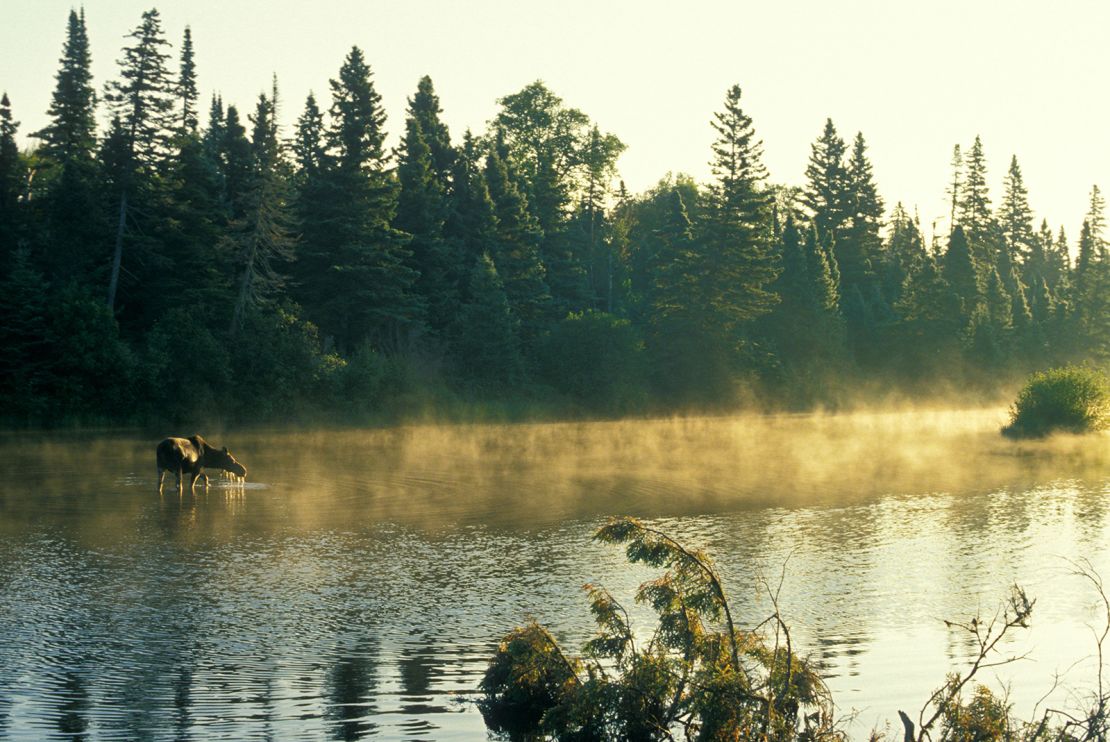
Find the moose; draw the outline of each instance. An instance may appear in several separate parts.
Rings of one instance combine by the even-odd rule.
[[[242,478],[246,477],[246,468],[235,459],[226,447],[221,449],[209,444],[199,434],[188,438],[170,437],[163,440],[159,443],[156,450],[159,479],[159,494],[163,491],[164,478],[167,471],[176,474],[179,493],[181,495],[183,475],[191,475],[190,490],[193,493],[198,478],[203,478],[206,489],[210,483],[208,477],[204,472],[205,468],[218,468]]]

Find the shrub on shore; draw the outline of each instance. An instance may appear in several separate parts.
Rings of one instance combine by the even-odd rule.
[[[1019,438],[1042,437],[1056,431],[1082,433],[1103,430],[1110,426],[1110,381],[1102,371],[1082,366],[1066,366],[1034,374],[1026,383],[1011,408],[1011,422],[1001,430],[1006,437]]]

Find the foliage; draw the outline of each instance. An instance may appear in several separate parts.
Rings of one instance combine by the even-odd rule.
[[[594,310],[572,313],[558,323],[541,339],[537,355],[540,378],[559,392],[582,404],[588,409],[612,413],[622,413],[642,409],[646,406],[647,390],[644,343],[637,330],[629,320]]]
[[[1010,437],[1040,437],[1056,431],[1079,433],[1103,430],[1110,426],[1110,379],[1101,371],[1089,367],[1067,366],[1036,373],[1027,381],[1011,408],[1011,422],[1002,432]]]
[[[481,708],[489,724],[520,731],[539,730],[559,740],[636,740],[673,739],[683,733],[687,739],[843,740],[834,722],[831,698],[812,664],[796,654],[773,592],[774,613],[753,629],[738,629],[720,576],[707,553],[687,548],[666,534],[629,517],[611,520],[594,534],[597,541],[624,546],[629,561],[664,569],[664,575],[641,584],[635,599],[652,607],[658,617],[657,627],[646,641],[637,637],[625,608],[603,587],[585,585],[598,633],[585,647],[581,658],[568,658],[549,631],[533,623],[504,637],[483,679]]]

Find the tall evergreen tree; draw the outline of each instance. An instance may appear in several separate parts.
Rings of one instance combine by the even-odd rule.
[[[179,75],[177,81],[177,95],[181,106],[180,130],[186,133],[195,133],[198,126],[198,120],[196,107],[198,98],[195,58],[190,26],[185,26],[180,61]]]
[[[962,307],[961,316],[969,320],[982,303],[983,289],[980,278],[980,269],[977,261],[973,254],[961,224],[950,235],[948,248],[944,255],[942,274],[944,278],[955,294],[959,297]]]
[[[951,161],[952,179],[945,192],[949,199],[950,207],[949,232],[953,231],[957,223],[957,209],[962,196],[962,189],[963,185],[962,178],[963,160],[960,145],[956,144],[953,149],[953,153]]]
[[[48,113],[51,123],[32,135],[42,140],[40,155],[64,166],[76,161],[86,162],[92,159],[96,142],[95,110],[97,99],[92,82],[91,57],[83,10],[79,15],[71,9],[59,70],[55,76],[56,83]]]
[[[312,92],[307,95],[304,109],[297,122],[292,148],[301,179],[310,179],[318,177],[328,166],[326,146],[324,141],[326,128],[323,114],[320,110]]]
[[[288,174],[277,124],[276,95],[267,98],[264,94],[259,96],[252,122],[250,178],[243,199],[243,216],[232,227],[230,238],[237,251],[238,290],[230,325],[230,335],[235,338],[248,312],[271,301],[284,284],[285,278],[277,264],[293,260],[296,241],[294,233]]]
[[[503,282],[510,306],[521,323],[522,335],[527,345],[539,334],[551,300],[545,277],[545,270],[540,258],[539,247],[543,232],[528,210],[526,201],[519,189],[511,171],[496,147],[492,147],[486,158],[485,178],[494,207],[497,221],[497,247],[493,259]]]
[[[972,146],[965,159],[966,170],[958,206],[958,223],[979,259],[989,257],[982,252],[988,242],[992,223],[991,204],[986,179],[987,175],[986,162],[980,137],[976,136]]]
[[[163,35],[160,18],[156,8],[143,13],[140,25],[126,37],[134,40],[133,46],[124,47],[120,65],[120,80],[109,82],[105,96],[118,123],[114,134],[118,143],[117,150],[123,159],[117,166],[116,187],[120,199],[115,244],[110,274],[107,305],[114,310],[122,258],[124,238],[128,215],[128,197],[144,183],[134,177],[136,169],[144,175],[163,160],[172,126],[173,86],[166,64],[169,56],[163,49],[169,46]]]
[[[430,76],[425,75],[419,81],[417,91],[409,101],[407,115],[419,123],[424,140],[430,150],[433,168],[440,183],[445,185],[449,178],[455,158],[455,151],[451,143],[448,128],[441,118],[442,110]]]
[[[387,169],[383,150],[385,114],[362,51],[355,46],[347,55],[336,79],[330,81],[332,93],[331,120],[326,136],[329,155],[327,169],[302,184],[301,205],[302,239],[299,264],[302,303],[327,336],[331,336],[344,352],[350,352],[366,340],[386,349],[397,346],[403,336],[419,326],[419,299],[410,291],[417,274],[410,266],[405,234],[391,227],[397,205],[398,185]]]
[[[844,164],[846,149],[845,141],[839,136],[831,119],[827,119],[821,136],[812,146],[810,158],[805,174],[807,181],[802,197],[803,204],[809,209],[813,221],[822,235],[830,235],[838,239],[840,230],[850,216],[849,174]]]
[[[406,122],[406,133],[401,143],[397,169],[400,191],[394,225],[413,236],[408,246],[412,256],[411,266],[419,273],[414,287],[426,307],[428,327],[435,333],[442,332],[450,324],[458,301],[457,290],[461,269],[444,234],[448,206],[445,186],[436,172],[432,151],[425,139],[419,119],[410,115]]]
[[[493,260],[487,255],[482,255],[472,268],[466,293],[467,301],[462,305],[453,328],[452,354],[463,378],[472,383],[494,389],[518,383],[523,376],[523,365],[517,334],[518,321],[513,313]]]
[[[16,250],[20,218],[18,212],[26,181],[26,169],[19,152],[15,137],[20,123],[13,119],[10,101],[6,93],[0,94],[0,248],[5,258]]]
[[[718,135],[712,146],[713,158],[710,164],[715,179],[708,187],[704,222],[706,266],[712,304],[717,308],[721,330],[727,335],[735,335],[747,323],[768,312],[778,300],[769,287],[778,273],[773,252],[772,194],[765,184],[766,172],[762,160],[762,142],[757,139],[751,118],[740,107],[741,89],[735,84],[727,91],[723,111],[716,113],[711,124]]]

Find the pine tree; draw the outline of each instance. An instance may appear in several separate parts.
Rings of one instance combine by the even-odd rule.
[[[91,59],[83,12],[79,15],[71,10],[59,70],[49,112],[50,124],[33,135],[43,142],[37,151],[42,165],[35,177],[35,188],[41,214],[41,249],[49,274],[57,280],[87,279],[93,264],[102,256],[97,253],[110,229],[103,207],[95,160],[96,130],[95,116],[96,94],[92,84]]]
[[[452,354],[464,379],[492,389],[518,384],[523,374],[523,366],[517,334],[518,321],[510,308],[508,299],[493,260],[487,255],[482,255],[476,262],[471,271],[466,293],[468,298],[461,308],[452,330]]]
[[[119,213],[109,283],[107,305],[114,311],[122,261],[123,245],[128,215],[128,200],[133,191],[143,185],[134,178],[137,169],[144,175],[163,161],[172,127],[171,114],[173,103],[172,82],[166,65],[169,55],[162,50],[170,45],[163,37],[159,14],[154,8],[143,13],[141,24],[127,37],[134,39],[134,45],[123,49],[123,57],[119,60],[121,80],[108,83],[106,97],[115,115],[113,121],[115,127],[108,138],[114,137],[116,153],[123,156],[116,169],[115,186],[119,195]]]
[[[1028,203],[1028,194],[1016,156],[1011,159],[1010,168],[1004,180],[1004,195],[999,211],[998,220],[1002,228],[1003,245],[1007,252],[1009,261],[1015,263],[1027,261],[1033,249],[1035,240],[1032,223],[1033,213]]]
[[[409,101],[407,116],[419,122],[423,137],[430,150],[433,168],[440,183],[445,186],[449,179],[456,154],[451,142],[448,128],[441,118],[442,112],[439,99],[435,92],[431,78],[425,75],[419,81],[417,91]]]
[[[973,144],[965,160],[966,171],[959,201],[958,222],[977,257],[982,259],[987,256],[982,251],[989,240],[989,235],[992,223],[991,204],[986,179],[986,162],[980,137],[976,136]]]
[[[924,239],[919,226],[899,201],[891,214],[890,231],[881,268],[881,281],[883,293],[888,304],[893,307],[899,302],[904,283],[911,272],[918,268],[927,255]]]
[[[390,226],[397,208],[398,185],[387,169],[383,148],[385,115],[362,51],[354,46],[346,57],[337,78],[330,81],[332,93],[331,121],[325,137],[328,146],[327,169],[302,180],[299,204],[303,232],[298,267],[302,305],[327,336],[332,338],[348,354],[368,340],[383,350],[396,347],[404,335],[418,328],[421,310],[418,298],[411,290],[416,274],[409,264],[411,256],[405,245],[407,236]]]
[[[305,107],[297,122],[292,148],[299,173],[300,179],[315,178],[328,167],[326,147],[324,140],[326,128],[323,115],[318,106],[314,96],[310,91],[306,99]]]
[[[1090,238],[1092,242],[1092,258],[1100,260],[1106,257],[1106,247],[1107,243],[1104,236],[1106,226],[1105,215],[1105,203],[1098,186],[1094,185],[1091,190],[1089,210],[1085,218],[1090,230]]]
[[[251,151],[252,168],[243,201],[243,217],[232,225],[231,239],[238,252],[239,287],[229,330],[230,336],[234,338],[241,327],[248,312],[271,301],[284,285],[286,279],[277,266],[278,262],[289,262],[293,259],[296,242],[294,231],[287,169],[278,132],[275,82],[275,94],[268,98],[263,94],[259,96],[252,122]]]
[[[458,300],[457,287],[461,266],[456,265],[444,232],[448,204],[446,191],[436,172],[431,148],[425,140],[419,119],[411,115],[406,122],[406,133],[401,143],[397,169],[400,191],[394,226],[413,236],[408,246],[412,256],[411,266],[419,273],[414,287],[427,309],[427,323],[434,334],[445,330],[452,320]]]
[[[497,222],[494,205],[479,160],[478,147],[469,130],[464,133],[463,143],[453,163],[445,234],[460,250],[462,263],[472,265],[484,254],[495,254],[497,247]],[[466,282],[461,280],[458,289],[461,295],[466,293]]]
[[[196,107],[198,96],[196,80],[196,70],[191,30],[187,25],[184,31],[180,61],[180,69],[176,87],[181,109],[180,130],[186,133],[196,133],[198,122]]]
[[[92,160],[96,143],[95,109],[97,100],[95,90],[92,84],[91,58],[83,11],[79,15],[71,9],[59,70],[55,76],[56,84],[48,114],[52,120],[47,126],[32,135],[42,140],[40,155],[64,166],[76,161],[87,162]]]
[[[26,186],[26,169],[19,152],[15,137],[18,130],[19,122],[13,120],[10,101],[5,92],[0,97],[0,249],[5,257],[17,248],[20,220],[19,215],[20,201]]]
[[[123,57],[119,60],[121,80],[108,82],[106,97],[111,111],[119,117],[126,133],[129,152],[138,165],[148,167],[160,163],[168,151],[167,143],[173,129],[172,115],[174,83],[166,65],[170,55],[163,50],[170,46],[163,34],[160,17],[156,8],[143,13],[140,25],[126,37],[134,40],[134,45],[123,48]]]
[[[957,208],[962,196],[962,176],[963,160],[960,145],[956,144],[953,149],[953,154],[951,162],[952,172],[952,179],[946,190],[946,194],[950,202],[950,211],[949,232],[953,231],[957,223]]]
[[[844,140],[840,138],[831,119],[827,119],[821,137],[813,144],[809,163],[805,172],[807,183],[802,196],[802,202],[809,210],[814,223],[822,235],[829,234],[835,238],[839,238],[839,231],[846,223],[851,213],[849,176],[844,164],[846,148]]]
[[[716,114],[711,124],[718,136],[712,146],[713,158],[710,163],[715,180],[708,187],[704,221],[706,272],[711,304],[717,308],[720,329],[726,337],[735,337],[746,324],[771,310],[778,298],[768,288],[777,276],[773,246],[772,193],[765,185],[766,171],[762,162],[762,142],[757,140],[752,121],[740,108],[741,88],[736,84],[727,91],[724,110]]]
[[[979,277],[980,271],[961,224],[952,233],[949,239],[949,246],[944,255],[943,270],[943,277],[960,300],[963,308],[961,314],[967,320],[974,314],[982,302],[983,290]]]
[[[251,143],[247,136],[247,131],[241,120],[236,105],[228,105],[221,131],[222,137],[218,147],[218,160],[223,188],[223,200],[229,219],[237,220],[243,217],[245,207],[244,203],[251,179],[254,162]]]
[[[486,155],[485,178],[494,207],[497,220],[497,245],[493,260],[503,281],[510,306],[521,323],[522,336],[526,345],[537,337],[547,313],[551,298],[545,279],[545,271],[539,255],[539,245],[543,233],[527,209],[527,205],[507,164],[502,158],[496,146]]]

